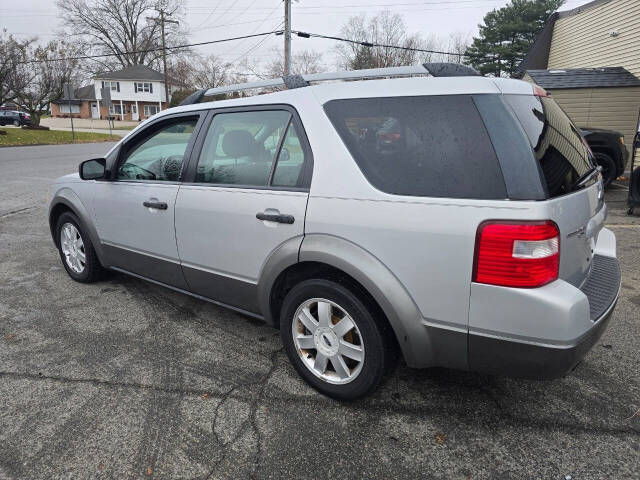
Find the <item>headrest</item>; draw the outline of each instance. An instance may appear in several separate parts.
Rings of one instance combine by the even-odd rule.
[[[222,149],[225,155],[232,157],[242,157],[247,156],[252,157],[258,155],[258,145],[253,136],[248,131],[242,130],[232,130],[225,133],[222,142]]]

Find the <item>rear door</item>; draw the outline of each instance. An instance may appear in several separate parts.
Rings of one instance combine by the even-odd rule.
[[[538,164],[552,218],[558,225],[561,234],[560,277],[579,287],[589,274],[597,236],[604,224],[606,213],[602,183],[592,174],[592,180],[580,185],[580,181],[595,167],[590,153],[580,133],[563,111],[550,97],[529,95],[505,95],[505,99],[514,112],[528,137]]]
[[[286,105],[260,108],[229,109],[213,113],[207,129],[203,131],[189,166],[186,180],[180,189],[176,203],[176,228],[177,244],[184,274],[190,289],[195,293],[253,313],[259,313],[257,302],[257,282],[262,267],[269,256],[281,245],[289,241],[301,243],[304,231],[304,224],[312,164],[311,153],[301,124],[294,110]]]
[[[111,181],[96,181],[93,202],[97,228],[109,265],[180,288],[186,288],[179,262],[175,238],[174,217],[175,201],[185,162],[192,148],[200,122],[206,115],[195,112],[160,119],[127,140],[121,147],[116,163],[111,168]]]

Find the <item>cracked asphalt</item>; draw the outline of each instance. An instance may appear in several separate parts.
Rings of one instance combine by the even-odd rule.
[[[0,148],[0,479],[166,478],[199,479],[246,478],[318,478],[541,479],[640,479],[640,218],[631,219],[623,214],[622,190],[609,191],[610,225],[617,235],[623,278],[622,295],[609,329],[575,373],[556,381],[526,381],[439,369],[416,371],[400,364],[373,397],[345,405],[321,396],[301,382],[283,354],[277,331],[247,317],[118,273],[99,283],[88,286],[73,282],[63,269],[48,230],[45,202],[46,187],[53,178],[75,170],[79,161],[106,153],[107,144]]]

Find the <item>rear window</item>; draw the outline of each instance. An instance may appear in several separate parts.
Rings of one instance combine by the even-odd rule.
[[[528,137],[543,175],[549,197],[556,197],[572,192],[576,182],[593,168],[593,164],[579,132],[559,106],[549,97],[540,97],[529,95],[506,95],[505,99],[512,108]]]
[[[372,185],[383,192],[400,195],[484,199],[506,199],[506,190],[500,166],[483,123],[470,95],[443,96],[396,97],[332,100],[325,105],[326,113],[365,176]]]

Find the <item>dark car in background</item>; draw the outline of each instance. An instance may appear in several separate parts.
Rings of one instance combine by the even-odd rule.
[[[31,125],[31,120],[30,115],[23,112],[8,110],[0,111],[0,126],[11,125],[18,127],[25,125]]]
[[[596,161],[602,168],[603,183],[606,188],[614,179],[623,174],[629,155],[629,154],[624,142],[624,135],[616,131],[594,128],[582,128],[581,132],[589,145],[595,157]]]

